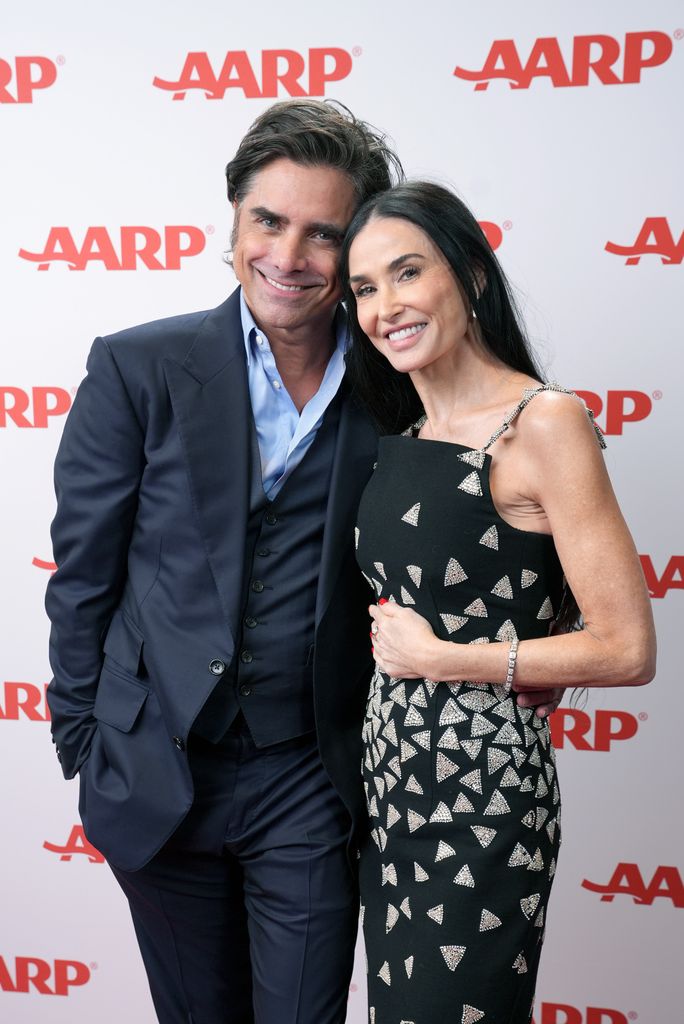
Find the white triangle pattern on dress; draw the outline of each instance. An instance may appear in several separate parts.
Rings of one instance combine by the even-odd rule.
[[[545,620],[553,618],[554,612],[549,596],[544,601],[537,615],[537,620]]]
[[[498,551],[499,547],[499,540],[497,527],[493,525],[487,529],[480,539],[478,543],[484,546]]]
[[[443,840],[439,840],[435,858],[435,863],[456,855],[456,852],[452,846]]]
[[[458,561],[452,557],[447,564],[444,579],[444,586],[451,586],[463,582],[469,578]]]
[[[466,452],[462,453],[457,456],[459,460],[477,468],[482,469],[485,459],[485,453],[479,450],[471,450]]]
[[[411,774],[406,782],[404,787],[407,792],[411,792],[419,795],[423,795],[424,791],[422,787],[413,774]]]
[[[481,598],[477,598],[463,610],[466,615],[478,617],[488,617],[487,609]]]
[[[417,501],[401,518],[401,520],[412,526],[418,526],[419,518],[421,507],[421,503]]]
[[[381,978],[387,985],[388,987],[391,986],[391,976],[389,964],[385,961],[378,972],[377,976]]]
[[[460,792],[453,807],[453,813],[474,813],[475,809],[471,801],[466,797],[464,793]]]
[[[525,589],[532,585],[536,580],[538,578],[538,574],[531,570],[527,569],[523,569],[521,573],[521,588]]]
[[[458,486],[457,488],[469,494],[475,496],[482,496],[482,489],[480,479],[476,471],[472,471]]]
[[[447,966],[451,971],[455,970],[465,954],[467,946],[447,945],[439,947]]]
[[[442,903],[431,908],[426,911],[428,917],[429,917],[438,924],[442,926],[444,915],[444,908]]]
[[[420,588],[422,577],[422,568],[416,565],[409,565],[405,567],[412,581],[417,588]]]
[[[483,826],[472,825],[471,828],[481,846],[485,848],[489,846],[497,834],[497,830]]]
[[[401,599],[404,605],[415,605],[415,601],[414,599],[404,586],[401,586],[400,593]]]
[[[399,919],[399,911],[392,904],[388,904],[385,927],[386,934],[389,933]]]
[[[379,575],[383,578],[383,580],[387,581],[387,576],[384,567],[383,563],[375,561],[374,566]]]
[[[468,621],[467,617],[463,616],[459,616],[449,613],[440,613],[440,616],[449,634],[451,634],[464,626]]]
[[[464,1003],[463,1008],[461,1024],[474,1024],[484,1018],[485,1013],[477,1008]]]
[[[468,864],[464,864],[453,880],[454,884],[462,885],[469,888],[475,888],[475,882],[471,871]]]
[[[451,812],[446,804],[442,801],[440,801],[434,811],[430,816],[429,821],[431,823],[449,823],[453,821],[453,818]]]
[[[439,750],[436,760],[436,777],[439,784],[458,772],[458,766],[448,757]]]
[[[416,882],[421,882],[429,880],[429,874],[423,869],[421,865],[414,861],[414,877]]]
[[[413,968],[414,958],[413,956],[408,956],[404,961],[405,970],[408,978],[410,979],[412,975]]]
[[[407,820],[409,832],[412,833],[421,827],[426,824],[427,819],[414,810],[410,808],[407,812]]]
[[[494,929],[502,925],[502,920],[492,912],[485,908],[483,908],[481,912],[481,918],[479,927],[479,931],[482,932]]]
[[[514,596],[509,576],[505,575],[498,581],[492,589],[491,593],[502,598],[512,600]]]

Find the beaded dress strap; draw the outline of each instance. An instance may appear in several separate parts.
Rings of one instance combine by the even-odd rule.
[[[523,398],[505,418],[502,424],[491,436],[487,442],[479,451],[486,452],[509,428],[511,424],[538,394],[547,391],[552,391],[570,395],[581,401],[584,406],[601,448],[605,450],[607,446],[602,431],[594,420],[594,413],[576,393],[555,382],[550,382],[534,388],[526,388],[523,392]]]

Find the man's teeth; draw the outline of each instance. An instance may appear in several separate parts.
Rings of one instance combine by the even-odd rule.
[[[303,286],[291,285],[290,286],[284,285],[264,275],[269,283],[273,286],[281,290],[288,292],[297,292],[303,290]]]
[[[391,332],[388,335],[388,339],[391,341],[403,340],[420,332],[426,325],[424,322],[410,327]]]

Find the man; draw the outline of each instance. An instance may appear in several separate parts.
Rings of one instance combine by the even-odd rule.
[[[377,437],[368,418],[355,404],[343,381],[345,332],[337,270],[338,245],[355,210],[366,197],[389,186],[398,162],[376,131],[326,103],[295,101],[276,104],[256,120],[227,168],[228,194],[235,210],[232,262],[241,287],[218,309],[160,321],[95,341],[55,464],[58,510],[52,529],[57,569],[47,594],[54,678],[48,691],[55,740],[66,778],[80,774],[80,809],[89,840],[104,853],[128,898],[159,1021],[201,1024],[325,1024],[343,1021],[356,931],[357,904],[351,828],[365,818],[360,785],[360,729],[371,666],[367,611],[369,592],[354,564],[353,524],[359,497],[372,469]]]

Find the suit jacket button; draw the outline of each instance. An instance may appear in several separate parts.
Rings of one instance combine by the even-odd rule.
[[[264,590],[264,582],[258,579],[254,579],[251,584],[251,589],[256,593],[262,593]]]
[[[251,693],[251,686],[244,684],[240,686],[239,691],[241,696],[249,696]]]
[[[185,744],[182,738],[178,736],[174,736],[173,741],[176,747],[179,751],[183,751],[185,748]]]
[[[224,662],[219,659],[215,659],[210,662],[209,667],[210,672],[215,675],[222,675],[225,671],[226,666]]]

